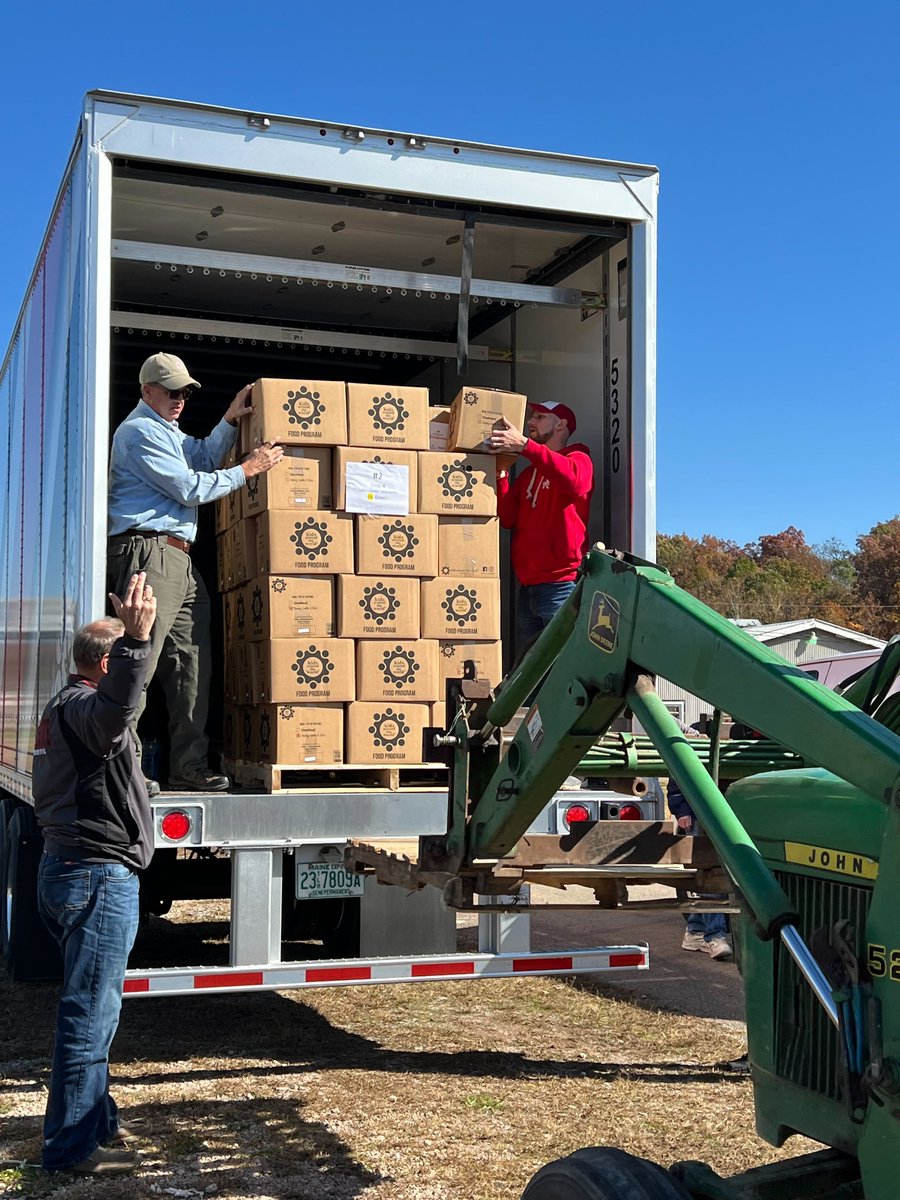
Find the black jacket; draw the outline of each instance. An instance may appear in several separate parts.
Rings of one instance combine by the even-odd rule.
[[[46,852],[86,862],[121,862],[137,870],[147,866],[153,853],[152,813],[131,724],[143,687],[150,656],[150,644],[125,636],[116,641],[110,651],[108,671],[98,684],[74,674],[44,709],[36,738],[32,784],[36,818],[43,832]]]

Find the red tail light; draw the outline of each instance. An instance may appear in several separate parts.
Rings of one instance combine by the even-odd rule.
[[[570,828],[572,824],[586,822],[592,819],[589,811],[584,805],[578,804],[573,804],[566,809],[563,818],[566,827]]]
[[[161,820],[160,828],[163,836],[172,841],[179,841],[183,839],[191,832],[192,826],[191,818],[186,812],[179,810],[173,810],[166,813]]]
[[[639,820],[643,819],[643,813],[639,806],[632,804],[622,804],[619,810],[618,817],[619,820]]]

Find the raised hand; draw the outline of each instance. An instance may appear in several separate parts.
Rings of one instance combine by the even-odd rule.
[[[156,617],[157,603],[152,587],[146,583],[146,572],[139,572],[132,575],[126,588],[124,598],[120,598],[112,592],[108,595],[116,615],[124,624],[126,634],[139,641],[148,641]]]

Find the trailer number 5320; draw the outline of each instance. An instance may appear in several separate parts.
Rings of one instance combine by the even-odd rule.
[[[621,436],[620,429],[621,425],[619,391],[619,380],[620,376],[618,358],[612,358],[610,373],[610,402],[609,406],[610,418],[610,458],[612,473],[618,473],[621,465]]]

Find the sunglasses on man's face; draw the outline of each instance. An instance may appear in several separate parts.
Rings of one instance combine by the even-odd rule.
[[[169,399],[175,401],[181,398],[187,401],[193,393],[195,389],[190,386],[175,390],[166,389],[160,385],[156,385],[166,392]]]

